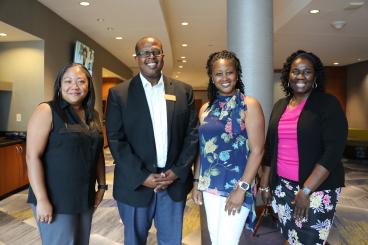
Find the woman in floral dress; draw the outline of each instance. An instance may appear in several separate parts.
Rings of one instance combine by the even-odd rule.
[[[335,97],[324,92],[324,73],[323,66],[319,58],[312,53],[300,50],[289,56],[283,68],[281,78],[282,84],[286,97],[277,102],[272,111],[267,134],[263,164],[264,171],[260,184],[263,199],[265,203],[271,204],[271,189],[273,194],[272,205],[279,218],[281,232],[286,240],[286,244],[324,244],[327,239],[333,220],[340,191],[344,183],[344,171],[341,160],[347,136],[347,123],[345,115],[338,101]]]
[[[237,245],[245,223],[252,230],[255,221],[254,198],[254,179],[260,164],[263,155],[264,137],[264,118],[260,104],[253,98],[244,95],[241,66],[239,60],[234,53],[227,50],[211,54],[208,59],[206,68],[209,77],[208,94],[209,102],[203,105],[199,114],[201,124],[199,128],[200,154],[196,162],[193,195],[194,202],[201,205],[203,201],[206,210],[208,227],[212,244],[232,244]]]

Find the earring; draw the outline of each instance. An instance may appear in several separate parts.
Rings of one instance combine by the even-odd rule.
[[[314,82],[312,86],[314,89],[318,87],[318,84],[317,84],[315,79],[314,78]]]
[[[60,91],[58,91],[57,96],[58,97],[60,97]]]
[[[290,87],[290,84],[288,80],[287,87]]]

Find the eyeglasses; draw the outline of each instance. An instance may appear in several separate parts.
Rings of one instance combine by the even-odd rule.
[[[314,71],[313,73],[313,70],[308,69],[302,70],[295,69],[290,72],[293,76],[297,77],[300,73],[301,74],[305,77],[309,77],[313,75]]]
[[[150,51],[148,50],[141,50],[136,53],[136,55],[142,57],[147,58],[151,56],[152,54],[155,57],[160,57],[163,53],[163,51],[159,49],[154,49]]]

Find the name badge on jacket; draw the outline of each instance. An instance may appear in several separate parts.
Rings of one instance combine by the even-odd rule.
[[[169,101],[176,101],[176,96],[175,95],[165,94],[165,99]]]

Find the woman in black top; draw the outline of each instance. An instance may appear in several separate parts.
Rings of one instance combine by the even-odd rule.
[[[103,138],[98,113],[94,110],[95,98],[94,90],[91,76],[84,66],[77,64],[71,64],[66,66],[59,72],[54,85],[54,96],[52,102],[42,103],[37,107],[28,124],[27,135],[27,163],[30,183],[31,185],[27,202],[31,203],[40,232],[43,244],[88,244],[90,233],[92,214],[102,200],[106,188],[105,177],[105,168],[103,152]],[[96,180],[98,184],[97,192],[95,189]]]
[[[267,204],[271,204],[271,190],[273,195],[272,203],[273,209],[278,213],[280,228],[287,244],[324,244],[327,239],[332,223],[338,199],[341,189],[344,185],[344,171],[341,159],[347,136],[347,121],[344,113],[337,99],[333,96],[324,92],[324,73],[323,66],[319,58],[312,53],[299,50],[289,57],[284,65],[281,78],[282,84],[286,97],[278,101],[274,106],[270,119],[266,140],[263,164],[263,173],[260,184],[263,201]]]

